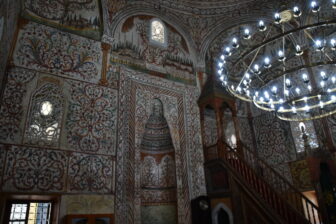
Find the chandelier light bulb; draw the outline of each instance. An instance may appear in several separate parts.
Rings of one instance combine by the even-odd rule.
[[[239,85],[236,90],[240,93],[242,89],[241,88]]]
[[[231,55],[231,51],[230,47],[226,47],[225,50],[225,52],[224,52],[226,56],[230,56]]]
[[[219,68],[222,68],[223,67],[223,63],[221,62],[219,62],[218,65]]]
[[[233,38],[232,41],[232,47],[234,48],[238,48],[239,46],[237,38]]]
[[[262,97],[261,96],[259,100],[261,100],[259,101],[263,103],[264,102],[264,98]]]
[[[310,92],[312,91],[312,86],[311,85],[307,85],[309,86],[307,87]]]
[[[276,24],[279,24],[281,21],[281,17],[280,12],[279,14],[278,12],[274,14],[274,20]]]
[[[320,84],[323,89],[325,86],[325,82],[323,81],[321,81]]]
[[[295,115],[297,112],[297,110],[295,106],[292,107],[292,111]]]
[[[334,50],[336,50],[336,41],[333,37],[330,41],[331,45],[331,49]],[[336,0],[335,0],[335,1],[336,1]]]
[[[303,75],[302,73],[302,78],[305,84],[306,82],[306,84],[309,83],[309,79],[307,74],[305,72]]]
[[[282,98],[278,101],[282,104],[284,103],[284,100]]]
[[[324,108],[324,104],[321,100],[319,103],[321,109],[323,109]]]
[[[246,90],[246,94],[249,98],[250,96],[250,91],[248,90]]]
[[[289,90],[285,89],[284,92],[285,95],[288,96],[289,96]]]
[[[302,13],[300,9],[298,8],[300,7],[295,6],[293,9],[293,11],[294,17],[298,17],[301,16]]]
[[[263,32],[266,31],[267,28],[263,20],[260,20],[258,24],[259,31]]]
[[[316,48],[318,51],[322,51],[324,49],[324,45],[323,41],[319,40],[316,40],[315,43]]]
[[[258,64],[255,64],[254,67],[254,73],[256,74],[260,74],[261,72],[259,68],[260,68]]]
[[[285,111],[284,110],[284,107],[282,106],[280,106],[278,111],[281,112]]]
[[[291,80],[290,79],[286,79],[285,82],[285,84],[287,88],[291,88]]]
[[[317,12],[320,10],[320,7],[318,3],[316,2],[318,1],[312,1],[311,4],[312,12],[316,13]]]
[[[307,102],[308,98],[306,97],[307,96],[303,97],[304,102],[308,103]]]
[[[270,68],[271,66],[270,62],[270,58],[268,57],[267,56],[264,60],[264,67],[266,68]]]
[[[247,71],[245,74],[246,79],[250,79],[250,75]]]
[[[297,87],[295,90],[297,94],[300,94],[301,90],[300,92],[300,88]]]
[[[336,77],[334,75],[331,79],[332,83],[335,84],[336,82]]]
[[[301,49],[300,45],[296,45],[296,54],[297,56],[301,56],[303,53],[302,49]]]
[[[329,80],[328,79],[328,77],[324,71],[321,71],[320,74],[323,81]]]
[[[244,31],[244,33],[243,38],[246,39],[250,39],[251,37],[250,31],[247,27]]]
[[[223,60],[225,60],[225,56],[223,55],[220,56],[221,60],[225,61]]]
[[[277,91],[277,87],[275,86],[273,86],[271,92],[272,90],[273,95],[276,95]]]
[[[270,96],[267,90],[266,92],[265,90],[264,95],[267,100],[268,98],[269,100]]]
[[[281,50],[279,50],[278,53],[278,57],[279,61],[284,61],[285,60],[285,56],[283,51]]]
[[[335,102],[336,100],[336,96],[334,95],[332,95],[331,98],[331,100]]]
[[[224,76],[220,76],[220,80],[223,81],[224,81]]]
[[[306,112],[309,112],[310,111],[310,107],[306,104],[304,108]]]
[[[255,96],[258,97],[259,96],[259,92],[257,92],[259,91],[255,92]]]

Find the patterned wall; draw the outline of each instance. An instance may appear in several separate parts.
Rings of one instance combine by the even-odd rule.
[[[283,121],[277,118],[271,113],[265,113],[253,119],[253,124],[256,137],[257,147],[257,152],[260,157],[266,161],[281,174],[289,180],[291,180],[290,170],[289,169],[288,162],[292,161],[296,159],[295,146],[292,135],[291,136],[290,126],[289,122]]]
[[[14,66],[8,71],[7,79],[0,106],[0,167],[1,191],[15,193],[19,192],[33,194],[47,193],[76,194],[102,194],[114,201],[115,175],[115,162],[117,135],[118,90],[105,86],[99,85],[101,75],[102,59],[101,43],[71,34],[62,32],[52,28],[32,22],[27,22],[18,33],[18,39],[14,52]],[[47,101],[51,104],[49,112],[42,112],[42,107]],[[110,213],[114,212],[114,203],[109,203]]]

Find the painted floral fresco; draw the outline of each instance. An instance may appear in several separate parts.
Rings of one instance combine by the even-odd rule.
[[[23,119],[25,113],[25,109],[23,105],[23,100],[27,93],[27,84],[36,76],[35,72],[24,70],[25,69],[13,68],[8,74],[7,82],[6,86],[4,90],[3,98],[1,102],[0,113],[0,141],[4,143],[16,143],[21,141],[24,132]]]
[[[33,0],[24,0],[24,16],[37,22],[39,22],[72,32],[92,38],[99,40],[102,31],[101,27],[100,2],[99,0],[74,0],[70,1],[66,0],[53,0],[49,1]]]
[[[25,147],[20,147],[12,146],[7,153],[6,164],[4,175],[2,190],[11,191],[20,191],[41,192],[45,191],[58,192],[65,191],[66,171],[68,160],[66,153],[61,151],[56,151],[44,149],[40,149]]]
[[[30,22],[23,27],[19,33],[18,40],[14,54],[14,61],[15,65],[27,68],[62,76],[90,82],[98,83],[100,78],[101,60],[101,53],[100,43],[95,41],[76,36],[68,33],[58,31],[52,28],[38,24]]]
[[[117,91],[113,89],[81,82],[73,81],[69,81],[68,84],[70,98],[66,125],[67,133],[67,138],[70,148],[72,148],[82,152],[101,153],[110,155],[115,153],[117,118]]]

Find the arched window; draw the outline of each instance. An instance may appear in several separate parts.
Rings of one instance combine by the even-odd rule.
[[[167,42],[166,38],[167,34],[166,28],[163,22],[157,19],[153,19],[151,22],[150,29],[150,39],[152,43],[159,44],[159,45],[166,46],[166,42]]]
[[[58,144],[59,137],[60,133],[60,125],[63,113],[63,101],[59,86],[51,83],[47,83],[35,91],[31,99],[31,104],[27,120],[27,124],[25,142],[29,144],[40,145],[54,146]]]

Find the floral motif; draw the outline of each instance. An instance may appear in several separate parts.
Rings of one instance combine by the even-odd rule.
[[[51,28],[33,23],[29,23],[20,31],[18,43],[15,52],[15,65],[36,69],[45,72],[52,73],[58,75],[60,74],[68,77],[75,78],[87,81],[97,81],[99,78],[99,66],[101,63],[101,50],[98,42],[75,36],[67,33],[59,32]]]
[[[0,140],[7,142],[14,142],[17,140],[19,141],[22,136],[22,132],[20,124],[23,118],[23,98],[25,95],[27,90],[25,85],[35,77],[35,73],[23,69],[15,68],[8,73],[8,78],[7,83],[5,88],[1,105],[0,110]]]
[[[4,177],[3,190],[11,191],[15,190],[24,191],[46,191],[51,192],[64,190],[66,173],[67,162],[68,160],[66,154],[63,152],[47,150],[48,149],[41,149],[12,146],[8,153],[6,161],[7,161],[5,169]]]
[[[72,81],[70,82],[71,88],[71,98],[69,104],[69,111],[67,120],[68,138],[68,143],[75,149],[85,152],[98,152],[108,154],[114,154],[117,116],[117,95],[116,90],[99,86],[78,82]]]
[[[70,160],[69,171],[68,175],[69,177],[69,185],[70,191],[81,192],[111,192],[112,188],[113,164],[111,159],[105,156],[87,155],[79,154],[77,153],[72,156]]]

